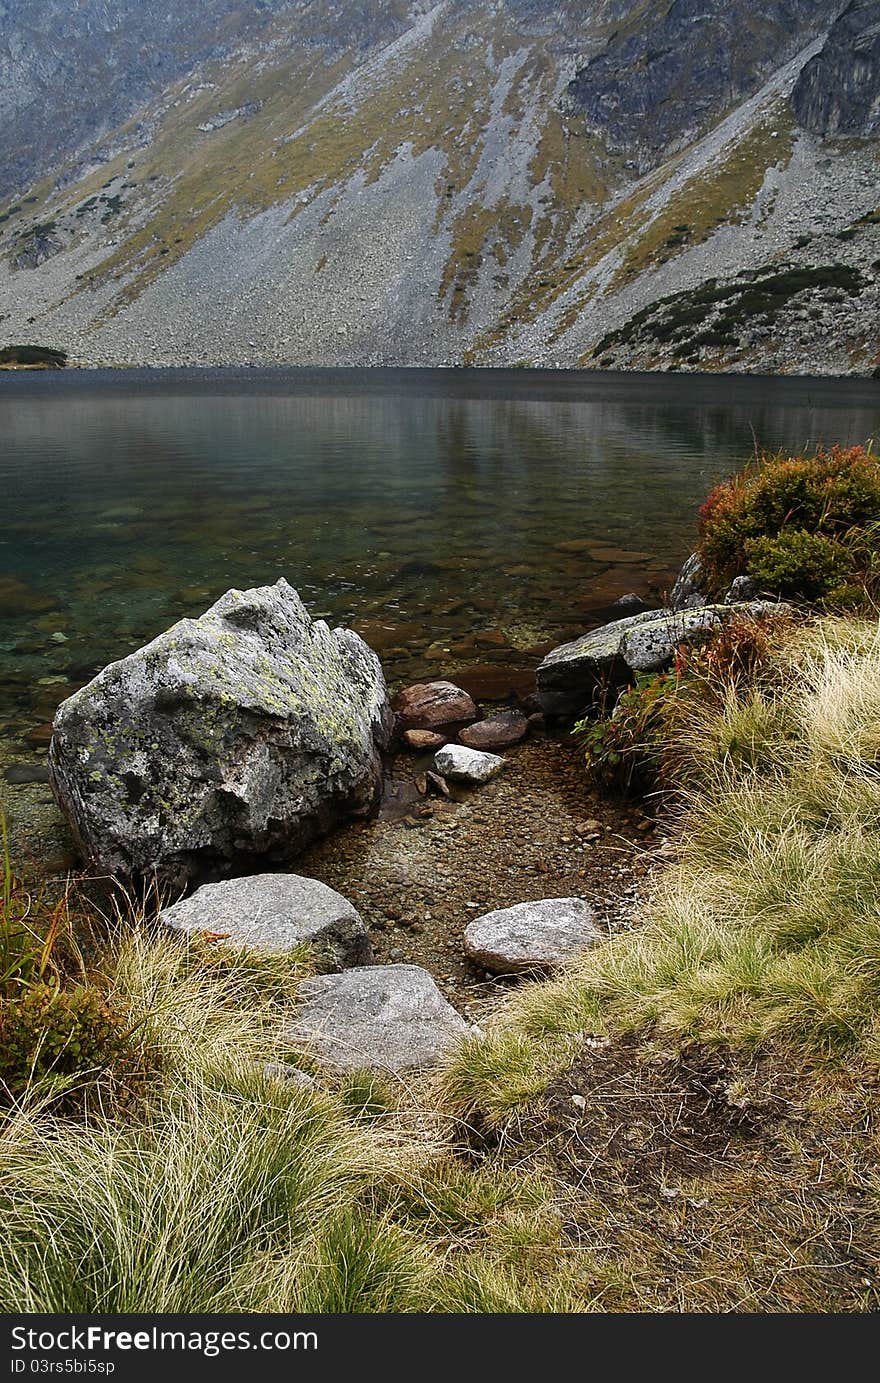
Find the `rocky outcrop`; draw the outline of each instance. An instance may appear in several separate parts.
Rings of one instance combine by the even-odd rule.
[[[605,133],[612,146],[632,152],[640,149],[642,170],[655,164],[666,150],[699,133],[712,119],[757,90],[766,74],[789,58],[830,20],[826,0],[766,0],[757,8],[752,0],[673,0],[672,4],[651,8],[650,23],[642,12],[640,23],[620,22],[602,50],[580,69],[568,88],[569,102]]]
[[[605,936],[596,924],[593,911],[582,898],[573,897],[524,902],[488,913],[471,921],[464,931],[464,949],[469,958],[483,969],[502,974],[515,974],[550,971],[603,940]]]
[[[371,963],[372,949],[364,921],[351,903],[338,892],[318,880],[291,874],[272,873],[241,877],[201,886],[193,895],[159,912],[159,922],[178,932],[207,935],[233,947],[255,951],[260,954],[281,955],[308,944],[320,959],[341,968]]]
[[[479,785],[489,781],[499,773],[504,766],[504,759],[500,756],[472,749],[462,745],[447,745],[434,755],[434,765],[438,773],[448,780],[474,785]]]
[[[702,587],[702,564],[698,553],[694,552],[685,561],[669,595],[669,606],[674,612],[706,606],[708,598]]]
[[[109,667],[58,708],[50,750],[50,768],[55,794],[87,859],[102,872],[126,878],[157,877],[175,887],[253,867],[256,862],[286,862],[346,814],[368,812],[377,800],[381,777],[380,752],[389,741],[391,720],[383,675],[377,657],[355,633],[312,620],[296,592],[282,579],[276,585],[227,593],[200,618],[182,620],[145,647]]]
[[[799,123],[813,133],[831,137],[850,136],[869,138],[880,135],[880,0],[851,0],[833,26],[821,51],[806,64],[792,93],[791,103]]]
[[[478,713],[476,705],[469,694],[451,682],[441,681],[414,684],[404,689],[396,695],[392,703],[400,731],[415,730],[436,731],[448,727],[460,725],[476,720]]]
[[[543,712],[554,715],[575,715],[586,707],[598,686],[623,685],[637,673],[658,671],[670,663],[679,644],[702,642],[720,625],[737,614],[760,618],[789,613],[790,607],[780,603],[755,601],[742,603],[705,605],[694,609],[648,611],[612,622],[554,650],[543,660],[536,673],[537,696]]]
[[[519,710],[510,709],[487,718],[463,729],[458,735],[461,743],[471,748],[479,750],[495,751],[509,747],[521,741],[528,732],[528,720]]]
[[[283,1040],[309,1054],[324,1066],[340,1072],[368,1068],[398,1074],[430,1067],[449,1054],[470,1031],[467,1023],[443,997],[429,973],[417,965],[398,964],[353,969],[304,981],[299,987],[296,1017],[283,1031]]]

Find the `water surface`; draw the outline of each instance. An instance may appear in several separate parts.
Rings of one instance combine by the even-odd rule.
[[[539,371],[221,370],[0,374],[0,747],[17,756],[43,747],[54,705],[107,662],[124,655],[183,615],[198,615],[224,590],[288,578],[315,614],[357,627],[380,653],[391,683],[450,672],[497,696],[535,665],[544,649],[598,621],[616,597],[631,591],[650,602],[661,598],[696,535],[696,510],[711,482],[737,468],[756,446],[802,450],[823,442],[858,443],[880,434],[880,384],[870,382]]]

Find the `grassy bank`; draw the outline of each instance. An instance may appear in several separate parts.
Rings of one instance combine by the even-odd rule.
[[[124,1055],[54,1083],[42,1066],[8,1102],[2,1129],[0,1303],[8,1311],[854,1311],[877,1309],[880,1255],[880,1183],[877,1129],[880,1026],[880,633],[876,622],[828,618],[787,627],[764,650],[755,675],[713,680],[712,694],[674,697],[663,729],[668,811],[675,815],[677,848],[637,929],[611,938],[556,980],[522,985],[442,1074],[404,1087],[363,1075],[307,1088],[278,1076],[276,1035],[304,963],[256,963],[151,938],[147,929],[120,929],[88,976],[128,1042]]]

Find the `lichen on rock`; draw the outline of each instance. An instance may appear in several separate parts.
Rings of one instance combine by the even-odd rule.
[[[277,584],[245,591],[230,590],[197,620],[183,619],[149,644],[110,666],[58,708],[50,751],[50,772],[55,795],[91,865],[123,879],[157,878],[178,887],[266,863],[286,863],[345,814],[368,812],[376,800],[381,779],[381,751],[388,743],[392,720],[379,659],[355,633],[312,620],[295,590],[282,578]]]

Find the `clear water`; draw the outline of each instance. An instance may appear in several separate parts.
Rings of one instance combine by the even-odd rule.
[[[390,682],[454,672],[485,692],[534,667],[544,649],[598,621],[616,597],[632,590],[649,601],[659,599],[695,539],[697,508],[711,482],[737,468],[756,446],[802,449],[820,442],[856,443],[880,434],[880,385],[874,382],[616,375],[519,371],[281,371],[229,370],[5,374],[0,377],[0,735],[7,748],[38,748],[55,705],[108,661],[124,655],[183,615],[197,615],[225,590],[288,578],[316,614],[357,627],[380,653]]]

